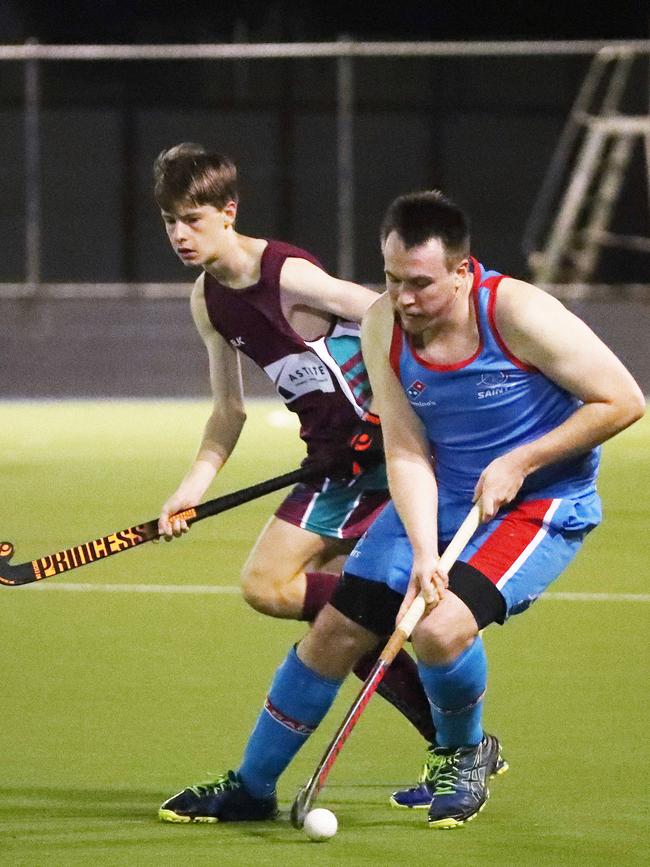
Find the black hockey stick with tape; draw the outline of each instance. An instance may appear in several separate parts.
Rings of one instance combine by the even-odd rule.
[[[291,809],[291,821],[294,827],[299,829],[303,827],[306,816],[312,808],[338,755],[368,703],[380,684],[388,668],[418,623],[425,611],[425,602],[421,592],[414,600],[403,617],[382,651],[346,716],[322,757],[317,768],[309,780],[298,792]],[[479,525],[480,517],[479,505],[474,505],[440,558],[440,567],[447,573],[470,540]]]
[[[28,584],[72,570],[115,554],[121,553],[158,538],[158,518],[130,527],[22,564],[13,565],[9,562],[14,552],[14,545],[9,542],[0,542],[0,586],[16,586]],[[242,489],[216,498],[172,516],[170,520],[183,519],[190,525],[206,518],[231,509],[288,486],[323,475],[323,468],[312,465],[300,468]]]

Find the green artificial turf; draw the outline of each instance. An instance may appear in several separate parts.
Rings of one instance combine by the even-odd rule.
[[[491,671],[485,725],[500,736],[511,770],[492,784],[492,798],[478,820],[452,833],[428,830],[424,814],[390,810],[386,799],[393,788],[414,782],[423,758],[423,742],[392,708],[374,698],[339,758],[318,803],[336,811],[340,831],[333,840],[317,845],[290,827],[286,813],[297,787],[308,778],[356,693],[357,683],[347,683],[324,723],[282,778],[279,793],[284,815],[275,823],[186,827],[160,824],[155,815],[160,802],[178,789],[236,765],[274,670],[305,625],[268,619],[248,609],[235,590],[238,573],[251,544],[282,493],[275,494],[197,525],[186,538],[167,545],[149,545],[46,581],[41,587],[0,588],[0,634],[2,645],[0,752],[0,864],[5,865],[390,865],[628,865],[648,863],[648,636],[647,492],[650,488],[650,423],[645,420],[605,446],[601,486],[606,518],[553,591],[615,594],[612,598],[571,599],[550,595],[504,627],[485,632]],[[18,563],[154,517],[190,462],[210,407],[204,402],[16,403],[0,404],[1,537],[15,542]],[[209,493],[211,497],[296,467],[303,454],[292,419],[275,404],[251,404],[249,421],[232,461]],[[217,585],[224,593],[101,592],[102,585]],[[94,584],[88,592],[45,589],[46,585]]]

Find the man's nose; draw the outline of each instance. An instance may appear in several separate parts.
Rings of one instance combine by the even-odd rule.
[[[172,233],[172,240],[176,243],[178,243],[186,238],[186,228],[182,222],[176,221],[173,226]]]
[[[401,283],[398,288],[398,296],[400,303],[404,306],[408,306],[414,303],[415,298],[412,290],[405,284]]]

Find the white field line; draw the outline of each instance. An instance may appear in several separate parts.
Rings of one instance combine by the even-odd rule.
[[[597,601],[614,602],[618,601],[627,602],[650,602],[650,593],[620,593],[598,592],[547,592],[538,597],[542,600],[546,599],[564,601]]]
[[[238,595],[241,591],[240,586],[225,585],[129,584],[69,583],[40,583],[29,585],[33,590],[42,591],[121,593],[183,594],[190,595]],[[543,593],[540,599],[550,601],[583,601],[606,602],[650,602],[650,593],[575,592],[551,592]]]

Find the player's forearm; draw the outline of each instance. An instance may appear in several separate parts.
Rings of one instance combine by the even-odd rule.
[[[525,476],[550,464],[580,455],[601,444],[631,424],[643,415],[643,407],[639,401],[629,401],[622,405],[603,402],[587,403],[580,407],[563,423],[543,436],[512,451],[509,456],[518,462]]]
[[[215,472],[219,470],[227,460],[235,447],[244,425],[246,417],[243,407],[236,405],[225,405],[221,403],[216,403],[211,414],[206,423],[196,460],[206,461],[215,467]]]
[[[387,461],[388,478],[391,497],[405,528],[416,557],[438,556],[437,520],[438,498],[436,481],[430,464],[419,456],[390,456]]]
[[[215,407],[205,426],[201,442],[195,459],[178,488],[193,502],[199,502],[210,485],[233,451],[244,424],[245,416],[243,412],[232,412],[228,414]]]
[[[204,457],[205,453],[201,451],[193,463],[177,489],[176,495],[180,497],[185,501],[194,505],[198,504],[202,500],[205,493],[214,479],[219,468],[213,459]]]

